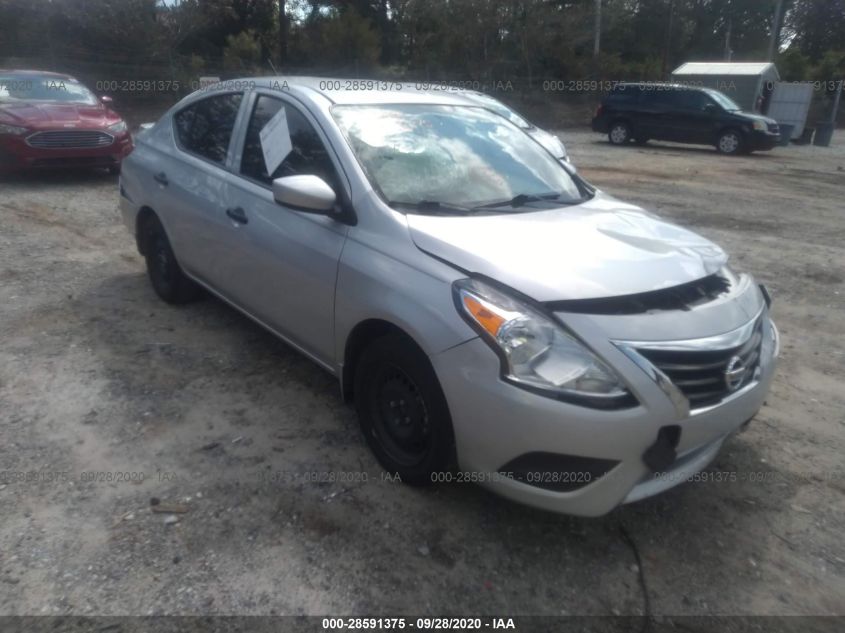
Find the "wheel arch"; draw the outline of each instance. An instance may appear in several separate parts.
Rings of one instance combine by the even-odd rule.
[[[419,349],[422,354],[427,358],[425,351],[421,345],[403,328],[387,320],[379,318],[369,318],[360,322],[353,327],[346,339],[340,378],[342,396],[344,401],[348,402],[353,399],[355,370],[363,352],[372,342],[389,334],[397,334]]]
[[[136,216],[136,222],[135,231],[136,243],[138,251],[142,256],[146,256],[146,245],[147,235],[145,229],[147,223],[153,218],[157,218],[161,221],[156,212],[150,207],[145,205],[140,208]]]
[[[730,123],[722,126],[717,130],[714,136],[713,142],[718,145],[719,140],[723,134],[729,131],[733,131],[737,133],[743,143],[746,139],[746,133],[741,126],[734,123]]]
[[[629,141],[635,137],[636,128],[631,117],[623,115],[617,114],[610,118],[607,129],[609,135],[615,125],[620,123],[625,125],[627,127],[629,136],[628,137]]]

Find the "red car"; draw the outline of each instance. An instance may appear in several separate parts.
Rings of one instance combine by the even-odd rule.
[[[68,75],[38,71],[18,70],[0,71],[0,171],[48,167],[103,167],[114,173],[119,172],[121,162],[134,147],[126,122],[107,105],[112,101],[109,97],[97,98],[89,89]]]

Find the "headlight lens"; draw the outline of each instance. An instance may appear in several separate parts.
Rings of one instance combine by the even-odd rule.
[[[15,135],[20,135],[26,132],[27,128],[16,126],[4,124],[0,124],[0,134]]]
[[[457,308],[472,327],[476,329],[501,358],[504,377],[515,384],[590,406],[615,407],[634,403],[631,395],[613,370],[598,358],[583,344],[560,324],[523,302],[514,299],[488,285],[473,278],[456,281],[453,287]]]
[[[122,120],[112,125],[107,128],[109,132],[117,134],[125,132],[127,129],[127,124]]]
[[[754,120],[753,123],[753,128],[756,130],[761,131],[765,131],[768,129],[767,124],[763,121],[758,120]]]

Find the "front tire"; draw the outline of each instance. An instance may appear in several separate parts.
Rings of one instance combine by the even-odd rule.
[[[187,277],[182,270],[177,261],[165,231],[158,217],[152,215],[143,224],[144,251],[149,279],[157,295],[166,302],[172,304],[180,304],[195,300],[201,296],[201,290],[198,285]]]
[[[716,147],[719,152],[726,155],[737,155],[743,152],[744,148],[744,140],[740,132],[734,129],[729,129],[721,132],[717,140]]]
[[[438,473],[452,470],[454,463],[454,438],[448,406],[436,375],[426,355],[409,339],[399,334],[390,334],[376,340],[363,353],[355,370],[354,397],[361,428],[367,442],[380,464],[393,475],[398,475],[403,482],[417,486],[430,485],[436,481]]]
[[[611,125],[608,131],[608,138],[610,143],[614,145],[626,145],[631,139],[631,129],[629,124],[624,121],[614,121]]]

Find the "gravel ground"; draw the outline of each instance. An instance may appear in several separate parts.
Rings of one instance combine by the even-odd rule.
[[[845,246],[845,140],[841,135],[833,148],[791,147],[734,159],[721,158],[712,149],[665,145],[617,149],[587,131],[563,131],[563,136],[582,174],[609,192],[646,206],[719,242],[732,254],[735,267],[753,272],[771,288],[783,341],[782,360],[769,400],[747,431],[729,441],[711,469],[712,480],[688,484],[594,520],[560,516],[520,507],[467,484],[419,490],[386,481],[360,438],[353,411],[341,401],[334,379],[228,307],[212,299],[185,307],[166,306],[154,296],[132,241],[118,219],[116,180],[104,174],[45,174],[0,181],[0,471],[0,614],[550,614],[845,614],[845,485],[842,456],[845,452]],[[322,481],[334,474],[362,472],[368,480]],[[18,481],[14,473],[37,471],[37,479]]]

